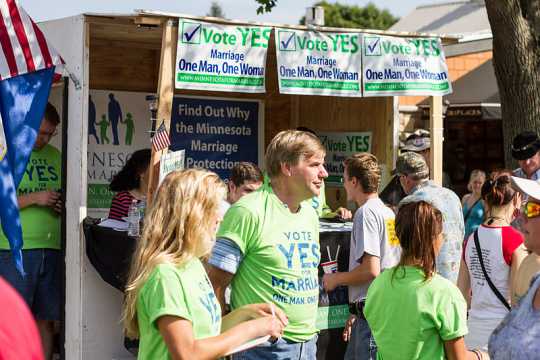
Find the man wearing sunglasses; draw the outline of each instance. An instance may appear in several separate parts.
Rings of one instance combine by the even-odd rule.
[[[60,221],[59,215],[62,205],[58,190],[61,186],[61,159],[60,152],[49,143],[51,139],[56,133],[56,129],[61,120],[54,106],[48,103],[37,136],[34,147],[27,165],[26,170],[17,190],[24,244],[22,252],[24,265],[26,273],[25,278],[17,271],[11,259],[8,241],[0,229],[0,275],[15,288],[24,299],[35,317],[41,337],[46,360],[51,359],[52,355],[54,328],[54,322],[60,320],[61,293],[61,264],[63,260],[61,256]]]

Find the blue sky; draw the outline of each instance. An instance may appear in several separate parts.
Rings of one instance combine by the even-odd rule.
[[[65,17],[87,12],[111,13],[130,13],[134,9],[160,10],[164,11],[197,15],[206,15],[210,7],[211,0],[179,0],[173,1],[167,0],[43,0],[17,0],[35,21],[40,21]],[[220,4],[227,18],[232,19],[261,21],[296,24],[304,14],[305,8],[313,4],[317,0],[278,0],[278,6],[269,14],[261,16],[256,15],[257,3],[253,0],[219,0]],[[433,3],[449,2],[449,0],[379,0],[374,2],[380,7],[388,9],[393,15],[401,17],[406,15],[418,6]],[[368,1],[359,0],[355,1],[347,0],[340,0],[341,3],[350,4],[365,5]]]

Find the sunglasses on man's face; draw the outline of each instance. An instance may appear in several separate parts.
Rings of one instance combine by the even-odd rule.
[[[522,212],[525,217],[529,219],[534,218],[540,216],[540,204],[535,202],[528,201],[523,207]]]

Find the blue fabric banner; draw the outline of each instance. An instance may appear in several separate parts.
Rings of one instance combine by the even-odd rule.
[[[3,230],[9,241],[15,265],[20,272],[24,274],[21,249],[23,245],[22,232],[19,216],[19,209],[17,199],[17,188],[23,176],[34,145],[48,99],[54,74],[54,67],[10,78],[0,81],[0,114],[3,126],[7,152],[0,162],[0,220]]]

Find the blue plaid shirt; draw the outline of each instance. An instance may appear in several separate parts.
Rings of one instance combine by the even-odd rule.
[[[412,190],[411,194],[407,196],[400,202],[399,206],[413,202],[424,201],[430,204],[436,208],[442,213],[443,219],[443,233],[444,241],[440,253],[436,259],[436,269],[439,274],[454,283],[458,282],[457,281],[462,252],[462,245],[464,238],[464,222],[461,204],[460,200],[454,192],[446,188],[441,187],[432,181],[425,181]]]

